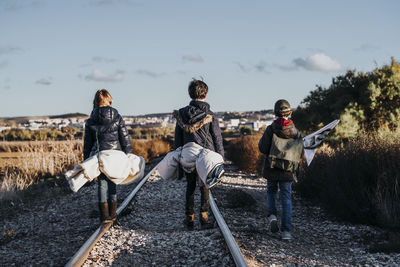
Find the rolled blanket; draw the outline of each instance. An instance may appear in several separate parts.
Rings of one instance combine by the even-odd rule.
[[[125,154],[124,152],[117,150],[104,150],[97,153],[83,162],[75,165],[73,169],[66,172],[65,176],[69,184],[72,191],[77,192],[86,182],[91,181],[96,177],[103,173],[113,182],[116,184],[128,184],[142,178],[144,174],[145,165],[145,161],[143,157],[132,154]]]
[[[202,182],[206,184],[207,177],[217,168],[215,167],[222,165],[224,161],[223,157],[219,154],[211,150],[203,148],[203,147],[193,142],[189,142],[182,147],[180,147],[173,151],[167,154],[163,159],[158,165],[157,169],[160,175],[164,179],[176,179],[178,175],[178,168],[180,163],[185,172],[189,173],[194,171],[195,168]]]

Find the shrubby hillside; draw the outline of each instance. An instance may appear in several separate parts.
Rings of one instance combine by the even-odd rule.
[[[396,229],[400,227],[400,170],[398,163],[400,159],[400,64],[392,58],[391,64],[376,69],[368,73],[350,71],[333,79],[332,84],[327,88],[318,87],[307,96],[294,114],[294,120],[297,126],[305,132],[314,130],[338,117],[341,121],[330,138],[336,142],[330,142],[330,148],[320,149],[311,165],[304,168],[300,175],[297,190],[302,196],[322,204],[336,215],[344,219],[360,223],[369,223]],[[400,240],[396,240],[396,247],[400,251]]]
[[[314,159],[310,166],[302,165],[295,189],[298,194],[325,207],[339,218],[359,223],[375,224],[390,229],[400,229],[400,170],[399,166],[400,152],[400,65],[393,57],[390,65],[385,65],[370,72],[363,73],[352,70],[333,78],[332,83],[327,89],[319,86],[307,96],[293,114],[293,119],[296,125],[304,135],[314,131],[336,119],[341,119],[340,123],[333,132],[329,134],[330,141],[318,150]],[[257,145],[261,135],[250,135],[230,142],[227,155],[238,167],[244,170],[261,173],[262,160],[264,156],[259,153]],[[400,240],[395,240],[392,245],[396,251],[400,251]]]
[[[332,83],[327,89],[319,86],[304,99],[294,113],[293,117],[297,127],[307,132],[310,132],[330,122],[335,119],[340,119],[341,123],[336,127],[336,137],[345,138],[354,137],[363,132],[373,132],[398,129],[400,125],[400,64],[392,58],[391,64],[376,69],[370,72],[356,72],[356,70],[349,70],[344,74],[333,78]]]

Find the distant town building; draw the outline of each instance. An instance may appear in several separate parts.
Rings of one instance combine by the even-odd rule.
[[[264,110],[260,111],[238,112],[219,112],[215,113],[218,119],[219,125],[222,130],[237,130],[242,126],[248,126],[256,131],[271,124],[274,117],[272,110]],[[35,130],[49,128],[56,128],[60,129],[68,126],[83,129],[86,121],[89,117],[85,116],[69,117],[61,116],[57,118],[31,119],[17,125],[17,128],[24,129]],[[165,113],[161,114],[155,114],[140,116],[123,116],[126,125],[132,128],[141,127],[141,128],[162,127],[175,127],[176,122],[171,113]],[[11,129],[6,123],[5,125],[0,125],[0,131]]]
[[[8,126],[1,126],[0,128],[0,132],[7,130],[10,130],[12,128]]]
[[[261,128],[266,127],[271,124],[272,124],[273,120],[255,120],[257,121],[245,122],[241,123],[240,126],[245,126],[249,127],[255,131],[259,131]]]

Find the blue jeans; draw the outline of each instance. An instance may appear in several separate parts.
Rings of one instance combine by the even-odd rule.
[[[117,202],[116,188],[116,184],[111,181],[102,173],[98,176],[98,185],[99,183],[98,190],[98,199],[100,203],[111,202]]]
[[[280,181],[275,181],[267,180],[267,199],[268,215],[277,215],[277,210],[276,206],[277,198],[278,185],[279,185],[281,208],[282,209],[281,216],[281,231],[291,231],[292,215],[292,203],[291,199],[292,189],[292,182]]]

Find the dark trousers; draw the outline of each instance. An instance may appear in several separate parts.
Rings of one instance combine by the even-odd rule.
[[[186,173],[187,184],[186,193],[186,203],[185,207],[186,209],[186,215],[194,214],[194,200],[196,185],[198,177],[196,171],[195,171],[191,173]],[[201,203],[200,212],[208,212],[210,204],[209,203],[209,190],[206,186],[202,185],[200,185],[201,199]]]
[[[98,176],[98,200],[100,203],[111,202],[115,202],[117,201],[116,188],[116,184],[115,184],[110,180],[102,173]]]

